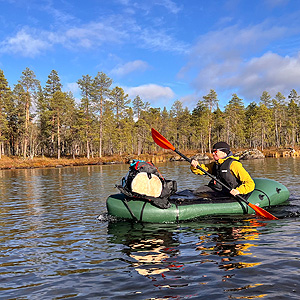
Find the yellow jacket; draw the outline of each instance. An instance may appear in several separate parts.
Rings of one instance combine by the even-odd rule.
[[[221,164],[227,159],[230,157],[235,159],[237,159],[231,162],[230,169],[231,173],[238,179],[241,183],[242,184],[235,188],[242,194],[247,194],[253,191],[255,187],[255,184],[253,180],[249,174],[244,168],[240,162],[238,161],[239,157],[230,156],[223,159],[219,159],[217,162],[211,162],[207,164],[200,164],[200,167],[209,173],[212,174],[213,165],[216,163]],[[204,173],[200,170],[191,166],[191,171],[195,174],[199,175],[203,175],[206,173]]]

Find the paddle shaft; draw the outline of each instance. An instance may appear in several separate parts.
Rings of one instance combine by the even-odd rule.
[[[197,168],[202,171],[205,175],[207,175],[218,183],[224,187],[229,191],[232,189],[229,187],[221,181],[214,176],[208,172],[206,171],[198,165],[197,164]],[[175,152],[183,158],[190,163],[191,163],[192,160],[180,152],[176,149],[174,149],[174,153]],[[235,197],[244,202],[248,205],[250,204],[247,200],[242,197],[241,195],[237,194]]]

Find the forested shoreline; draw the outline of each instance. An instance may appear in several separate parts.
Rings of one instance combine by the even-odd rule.
[[[200,99],[191,111],[177,99],[170,109],[152,107],[138,95],[131,100],[121,87],[112,87],[114,81],[101,71],[94,77],[85,74],[77,82],[81,92],[80,102],[76,101],[71,92],[64,92],[59,75],[56,70],[51,71],[44,87],[31,69],[26,68],[22,73],[17,84],[11,87],[6,79],[4,71],[0,70],[0,156],[29,158],[40,157],[60,158],[67,157],[74,159],[78,157],[94,158],[106,156],[151,154],[159,150],[151,137],[151,127],[155,128],[177,147],[184,151],[210,152],[214,142],[222,140],[230,144],[233,149],[251,148],[263,150],[267,148],[297,148],[299,144],[299,96],[294,88],[286,97],[279,90],[274,98],[265,90],[260,97],[245,107],[243,100],[234,93],[222,111],[219,107],[218,94],[212,89]]]

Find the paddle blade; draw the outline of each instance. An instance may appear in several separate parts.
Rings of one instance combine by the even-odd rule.
[[[157,131],[153,128],[151,129],[152,137],[153,139],[156,144],[165,149],[170,149],[174,151],[175,149],[175,147],[164,137]]]
[[[267,219],[273,220],[277,220],[279,219],[265,210],[251,203],[247,203],[256,213],[256,215],[263,217]]]

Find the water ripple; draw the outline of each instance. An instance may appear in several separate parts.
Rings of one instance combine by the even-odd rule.
[[[271,209],[281,219],[274,221],[262,220],[252,216],[203,219],[179,224],[143,224],[132,222],[121,222],[110,218],[106,212],[105,201],[108,195],[117,192],[114,186],[127,171],[128,166],[123,165],[61,168],[57,169],[0,171],[0,260],[0,299],[131,299],[208,299],[236,299],[298,299],[300,273],[299,236],[300,188],[298,184],[300,162],[296,158],[245,162],[246,167],[257,177],[270,177],[288,186],[291,192],[289,203]],[[177,162],[158,165],[165,178],[178,180],[179,189],[192,188],[207,182],[208,178],[192,175],[186,163]]]

